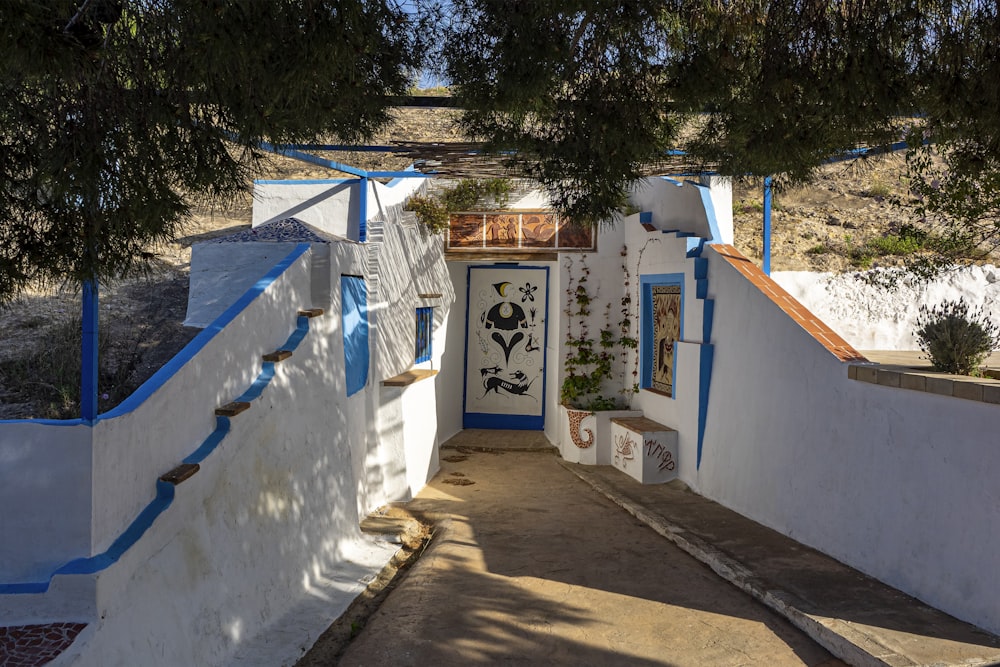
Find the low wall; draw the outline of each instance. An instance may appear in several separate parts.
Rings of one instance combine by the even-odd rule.
[[[682,465],[682,478],[698,492],[952,614],[994,632],[1000,632],[1000,576],[994,557],[1000,550],[1000,514],[995,471],[1000,469],[1000,448],[995,446],[999,406],[852,381],[829,346],[808,333],[768,296],[715,251],[709,249],[709,294],[715,301],[713,337],[715,349],[702,464],[698,472]]]
[[[91,504],[92,432],[89,426],[77,422],[45,423],[25,422],[0,422],[0,509],[0,583],[17,583],[43,580],[59,566],[71,559],[91,552]]]

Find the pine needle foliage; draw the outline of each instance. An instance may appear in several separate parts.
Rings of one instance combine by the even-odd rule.
[[[265,2],[234,2],[219,0],[6,0],[0,4],[0,240],[0,299],[10,298],[30,282],[45,279],[76,282],[120,276],[140,268],[148,245],[171,237],[188,212],[191,198],[225,200],[247,187],[263,141],[282,144],[310,141],[323,134],[349,141],[365,140],[390,120],[385,96],[405,93],[426,46],[425,16],[407,13],[393,0],[269,0]]]

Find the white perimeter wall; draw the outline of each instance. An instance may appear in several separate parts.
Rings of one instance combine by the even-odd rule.
[[[92,467],[91,428],[81,424],[61,426],[26,422],[7,422],[0,425],[0,536],[0,583],[17,583],[43,580],[57,567],[82,554],[89,554],[91,549],[91,492],[90,475]]]
[[[994,632],[1000,632],[1000,568],[996,568],[996,554],[1000,552],[1000,489],[995,476],[1000,467],[1000,448],[995,446],[999,406],[848,380],[847,368],[718,255],[708,250],[710,293],[716,304],[712,339],[715,351],[703,460],[699,471],[682,464],[681,477],[697,491],[956,616]]]
[[[865,283],[863,277],[897,270],[875,269],[865,273],[843,274],[803,272],[777,272],[772,274],[774,280],[858,350],[919,350],[919,344],[915,335],[920,306],[935,307],[947,300],[963,299],[974,309],[982,308],[984,313],[992,322],[1000,324],[1000,269],[991,265],[956,268],[946,272],[931,281],[923,282],[901,277],[895,290],[890,290]]]

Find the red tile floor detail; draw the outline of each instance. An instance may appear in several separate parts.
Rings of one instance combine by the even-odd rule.
[[[0,627],[0,667],[37,667],[48,663],[70,646],[79,633],[86,627],[86,623],[52,623],[43,625],[29,625],[6,627]]]

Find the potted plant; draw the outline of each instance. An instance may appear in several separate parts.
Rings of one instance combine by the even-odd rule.
[[[616,329],[612,322],[610,300],[603,307],[603,322],[596,335],[592,335],[592,313],[596,303],[596,291],[592,292],[589,285],[590,270],[586,263],[586,256],[581,256],[577,262],[571,257],[566,258],[567,279],[565,316],[566,328],[564,372],[560,393],[562,424],[560,435],[560,452],[564,459],[574,462],[593,464],[611,464],[611,418],[637,416],[642,412],[630,409],[631,398],[636,392],[635,378],[626,386],[626,378],[630,354],[637,346],[637,341],[631,334],[633,323],[631,297],[629,293],[629,276],[623,259],[625,288],[621,303],[622,317]],[[623,247],[622,256],[627,256]]]

